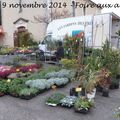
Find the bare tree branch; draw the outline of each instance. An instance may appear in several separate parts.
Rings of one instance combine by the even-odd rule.
[[[52,19],[53,20],[62,18],[66,18],[71,16],[70,12],[67,10],[58,11],[56,8],[53,12],[48,14],[49,15],[41,16],[34,16],[34,20],[38,23],[44,23],[48,25]],[[52,17],[52,18],[51,19],[51,17]]]

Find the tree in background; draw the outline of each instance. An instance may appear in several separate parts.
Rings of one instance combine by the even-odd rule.
[[[59,10],[56,9],[54,10],[48,14],[47,14],[43,16],[34,16],[34,20],[39,23],[45,23],[47,25],[53,20],[62,18],[66,18],[71,16],[71,12],[70,14],[68,10],[57,11]]]
[[[32,34],[28,32],[21,32],[23,33],[18,33],[18,35],[19,43],[20,47],[25,47],[30,46],[37,45],[37,43],[38,42],[34,41]]]

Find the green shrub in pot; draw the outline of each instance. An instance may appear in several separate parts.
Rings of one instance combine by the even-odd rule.
[[[8,93],[12,95],[17,97],[19,95],[19,91],[25,87],[25,85],[19,84],[9,84],[8,89]]]
[[[38,91],[38,89],[34,88],[25,88],[21,90],[20,89],[19,94],[20,96],[24,96],[37,95]]]
[[[68,78],[53,78],[46,80],[52,85],[56,84],[58,86],[65,85],[69,82]]]
[[[47,77],[47,79],[56,77],[58,74],[58,72],[49,72],[51,73],[47,73],[45,76],[46,79]]]
[[[46,104],[50,105],[54,105],[52,106],[56,105],[55,106],[59,104],[61,99],[62,99],[66,96],[62,93],[55,93],[53,94],[46,99]]]
[[[49,79],[47,81],[50,86],[54,85],[55,83],[55,79],[53,78]]]
[[[74,77],[75,75],[75,71],[73,70],[69,70],[63,69],[57,72],[51,72],[46,74],[45,77],[45,78],[49,79],[50,78],[69,78],[70,79]]]
[[[48,83],[46,79],[38,79],[34,80],[30,80],[26,81],[26,83],[25,84],[30,87],[40,89],[38,90],[42,90],[49,89],[51,87],[49,83]]]
[[[89,101],[88,99],[81,97],[79,97],[76,101],[74,105],[75,111],[79,112],[82,111],[83,113],[83,109],[85,112],[89,111],[90,108],[94,105],[93,102],[94,101]]]
[[[0,81],[0,95],[5,94],[7,91],[7,85],[4,81]]]
[[[55,78],[55,84],[58,86],[65,85],[69,82],[68,78]]]

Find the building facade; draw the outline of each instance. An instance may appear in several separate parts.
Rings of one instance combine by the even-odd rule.
[[[90,0],[65,0],[34,0],[11,0],[1,0],[0,13],[1,18],[0,23],[0,44],[12,47],[14,46],[18,46],[18,45],[15,41],[17,40],[17,36],[16,32],[23,31],[29,31],[33,36],[36,41],[40,41],[44,38],[47,26],[48,25],[44,22],[39,21],[39,22],[34,19],[34,15],[36,18],[37,16],[42,18],[46,19],[46,17],[51,17],[50,21],[51,20],[52,20],[53,15],[49,13],[53,12],[53,14],[55,10],[60,12],[62,11],[66,11],[68,12],[70,16],[78,16],[85,15],[96,14],[101,13],[101,8],[93,7],[94,8],[89,7],[87,8],[83,8],[82,4],[95,4]],[[51,16],[48,15],[50,14]],[[51,3],[52,1],[52,5]],[[49,20],[48,22],[50,22]]]

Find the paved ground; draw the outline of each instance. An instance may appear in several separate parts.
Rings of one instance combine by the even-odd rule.
[[[101,95],[97,95],[95,101],[95,107],[88,115],[84,115],[77,113],[75,113],[73,109],[69,109],[60,107],[50,107],[46,105],[45,105],[44,101],[47,95],[48,96],[55,91],[51,90],[42,94],[31,100],[27,101],[16,98],[14,98],[9,96],[5,96],[0,98],[0,120],[116,120],[114,116],[114,109],[119,106],[120,106],[120,89],[118,90],[116,90],[110,91],[110,97],[108,98],[102,97]],[[75,84],[70,84],[63,88],[56,90],[58,91],[62,91],[67,94],[69,94],[69,89]],[[8,61],[12,60],[11,56],[7,57],[3,56],[4,57],[0,57],[0,61],[5,62],[5,60]],[[47,66],[44,67],[47,68]]]
[[[75,113],[73,109],[69,109],[60,107],[50,107],[46,105],[45,105],[44,101],[47,95],[48,96],[55,91],[51,90],[49,91],[44,93],[31,100],[27,101],[16,98],[11,97],[9,96],[5,96],[1,98],[0,99],[0,120],[116,120],[114,117],[114,109],[120,105],[120,90],[114,90],[110,92],[110,97],[108,98],[103,97],[99,95],[98,94],[95,100],[95,107],[88,115],[84,115],[77,113]],[[61,88],[56,91],[62,91],[67,94],[69,94],[69,88],[73,86],[73,84],[70,84],[65,87],[66,88]]]

